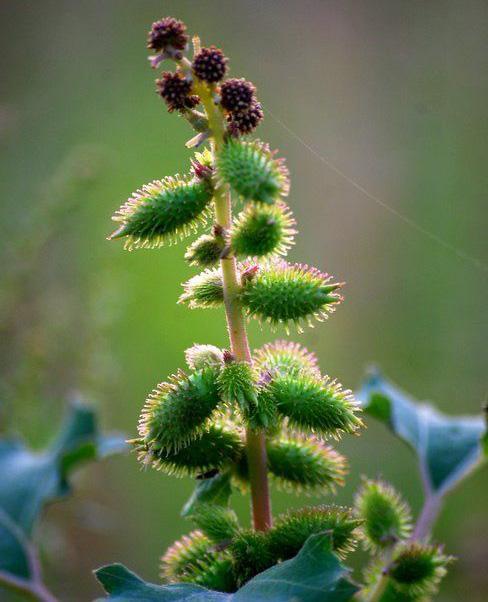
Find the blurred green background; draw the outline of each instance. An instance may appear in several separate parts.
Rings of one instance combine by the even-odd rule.
[[[170,14],[180,18],[207,43],[220,44],[231,59],[231,74],[253,79],[268,115],[258,134],[286,155],[292,176],[291,204],[301,233],[291,258],[317,265],[347,282],[345,303],[327,323],[294,337],[318,352],[323,370],[355,389],[368,362],[378,363],[387,375],[419,399],[431,399],[446,413],[477,413],[486,397],[487,284],[488,8],[486,1],[265,1],[47,0],[0,2],[0,62],[1,320],[0,345],[2,419],[37,447],[47,441],[59,422],[67,399],[79,394],[99,405],[103,427],[133,434],[143,399],[152,386],[183,364],[183,349],[196,342],[226,345],[222,311],[192,312],[176,304],[181,282],[194,273],[182,260],[184,245],[158,251],[124,252],[120,244],[106,242],[112,212],[143,182],[188,169],[189,154],[183,143],[192,135],[185,122],[167,113],[155,92],[144,39],[152,20]],[[178,513],[194,484],[141,470],[132,454],[86,468],[77,477],[76,496],[50,508],[38,533],[49,585],[62,600],[85,602],[100,593],[89,571],[101,564],[121,560],[148,579],[157,579],[159,554],[189,527]],[[487,599],[488,491],[486,470],[479,472],[451,496],[434,532],[448,552],[459,557],[443,587],[439,600],[480,602]],[[422,499],[413,459],[405,448],[375,423],[359,439],[347,439],[338,446],[349,456],[353,471],[337,500],[348,504],[361,474],[382,475],[403,490],[415,510]],[[480,260],[474,263],[424,234],[366,196],[322,162],[271,116],[270,111],[317,152],[391,207],[458,249]],[[275,512],[305,501],[273,492]],[[252,323],[250,330],[253,346],[274,336]],[[248,499],[235,496],[240,515],[247,516]]]

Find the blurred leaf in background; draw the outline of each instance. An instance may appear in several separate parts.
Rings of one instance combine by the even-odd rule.
[[[99,433],[94,410],[85,404],[79,402],[71,406],[57,437],[51,445],[41,452],[32,452],[20,439],[7,436],[0,440],[0,472],[2,476],[0,486],[0,593],[4,586],[10,591],[29,592],[41,600],[49,601],[50,595],[42,581],[39,556],[32,539],[34,527],[40,518],[45,505],[71,492],[69,477],[79,465],[89,460],[95,460],[126,449],[124,438],[119,435],[103,436]]]

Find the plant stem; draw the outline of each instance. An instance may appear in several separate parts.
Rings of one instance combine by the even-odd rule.
[[[440,511],[442,503],[440,496],[428,494],[414,529],[411,539],[414,540],[424,540],[429,536],[433,525]]]
[[[250,479],[253,523],[255,529],[264,531],[271,527],[272,522],[267,469],[267,463],[266,440],[264,432],[248,428],[246,432],[246,449]],[[223,280],[224,300],[228,333],[232,352],[237,361],[252,362],[242,307],[239,298],[240,285],[235,257],[230,255],[220,260]],[[225,126],[223,116],[219,108],[215,104],[211,91],[204,85],[199,85],[196,90],[200,97],[206,111],[212,136],[211,140],[214,157],[224,143]],[[228,185],[221,184],[215,176],[215,191],[214,200],[216,221],[223,229],[228,233],[232,225],[232,208],[230,191]]]
[[[370,591],[366,598],[364,598],[364,602],[380,602],[385,590],[388,583],[388,574],[389,566],[391,562],[393,554],[394,548],[393,546],[386,550],[383,556],[383,569],[381,575],[376,582]]]
[[[27,598],[36,602],[58,602],[56,598],[44,587],[42,583],[33,582],[18,578],[3,571],[0,571],[0,587],[4,586],[11,591],[17,592]]]

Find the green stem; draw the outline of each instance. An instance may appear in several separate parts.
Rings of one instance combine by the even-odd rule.
[[[389,566],[391,562],[393,554],[394,548],[393,546],[384,552],[383,558],[384,562],[382,562],[383,568],[381,575],[371,589],[368,594],[364,599],[364,602],[380,602],[383,595],[388,584],[388,574]]]
[[[264,432],[248,428],[246,432],[246,449],[249,471],[254,529],[264,531],[272,525],[271,509],[268,483],[266,441]],[[238,361],[252,362],[242,307],[239,298],[240,284],[235,257],[231,255],[221,259],[220,263],[223,277],[224,301],[229,338],[232,352]],[[205,108],[212,136],[212,148],[214,155],[218,152],[224,143],[225,125],[222,113],[214,102],[212,93],[203,83],[197,83],[195,87]],[[216,176],[214,201],[216,222],[228,233],[232,225],[232,208],[230,191],[228,185],[220,184]]]

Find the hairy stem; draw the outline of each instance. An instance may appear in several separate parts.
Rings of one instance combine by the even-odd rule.
[[[253,519],[254,529],[263,531],[267,530],[272,523],[267,468],[267,462],[266,441],[264,432],[248,428],[246,432],[246,448],[249,470]],[[229,338],[232,352],[238,361],[252,362],[242,307],[239,298],[240,285],[235,257],[230,255],[220,260],[223,279],[224,301]],[[211,91],[204,85],[199,85],[196,90],[200,97],[206,111],[210,129],[212,133],[212,149],[215,155],[224,143],[225,126],[222,114],[214,102]],[[232,208],[230,191],[228,185],[223,185],[216,181],[216,189],[214,198],[216,223],[228,232],[232,224]]]

